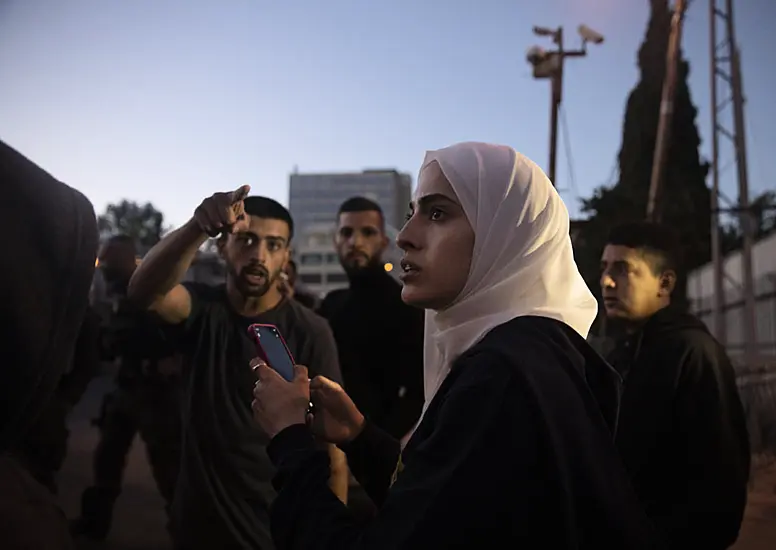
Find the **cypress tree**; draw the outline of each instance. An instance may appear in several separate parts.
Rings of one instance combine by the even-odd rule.
[[[583,200],[583,211],[591,217],[581,231],[576,247],[578,263],[591,289],[598,291],[599,260],[610,227],[622,222],[645,218],[660,111],[672,12],[666,0],[651,0],[651,14],[644,41],[638,52],[640,79],[627,100],[622,132],[622,142],[618,157],[620,177],[612,188],[599,187],[591,198]],[[711,256],[710,245],[711,228],[710,191],[706,184],[709,164],[701,160],[698,149],[701,141],[696,124],[697,110],[693,104],[688,84],[689,63],[681,56],[674,102],[674,110],[661,204],[662,222],[674,228],[683,242],[683,269],[690,270],[709,261]],[[683,286],[678,292],[685,294]]]

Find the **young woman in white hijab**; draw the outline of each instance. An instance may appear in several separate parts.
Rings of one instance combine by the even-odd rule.
[[[402,299],[409,304],[426,309],[425,378],[426,405],[423,416],[405,449],[362,417],[341,387],[321,377],[308,383],[306,369],[297,366],[297,378],[289,384],[265,364],[254,364],[258,377],[253,403],[256,419],[273,439],[268,451],[279,472],[275,480],[279,493],[271,513],[273,537],[279,550],[317,548],[344,550],[483,548],[628,549],[656,547],[651,528],[631,488],[612,441],[617,413],[619,378],[584,341],[597,312],[597,304],[577,270],[570,241],[568,212],[548,179],[534,163],[509,147],[479,143],[462,143],[426,154],[409,217],[396,242],[404,250]],[[379,506],[378,515],[366,525],[356,525],[345,506],[327,489],[327,454],[316,450],[314,435],[343,447],[353,471]],[[309,397],[315,405],[313,418],[305,416]]]

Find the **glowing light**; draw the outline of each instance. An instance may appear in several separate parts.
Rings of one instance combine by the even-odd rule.
[[[95,268],[99,267],[99,258],[96,258],[95,261]]]
[[[394,266],[393,265],[392,263],[385,263],[384,266],[385,271],[388,272],[392,271]]]

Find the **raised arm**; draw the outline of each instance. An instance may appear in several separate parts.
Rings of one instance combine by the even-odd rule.
[[[228,193],[217,193],[204,200],[187,223],[167,236],[151,249],[131,278],[128,290],[128,297],[139,306],[154,311],[167,323],[178,324],[186,320],[191,312],[191,297],[187,289],[180,283],[195,257],[198,249],[210,236],[216,236],[223,231],[237,232],[246,222],[243,208],[243,200],[250,190],[250,186],[243,186],[235,191]]]

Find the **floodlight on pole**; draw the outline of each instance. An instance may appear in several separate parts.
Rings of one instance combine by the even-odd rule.
[[[564,50],[564,32],[562,26],[555,29],[538,26],[533,27],[534,35],[552,38],[553,43],[557,45],[557,49],[553,51],[547,51],[537,45],[528,49],[527,60],[533,68],[533,75],[535,79],[550,79],[551,83],[550,149],[549,158],[548,175],[553,185],[556,184],[557,136],[559,107],[562,100],[563,71],[565,59],[569,57],[585,57],[587,53],[587,43],[601,44],[604,40],[604,36],[584,25],[578,26],[578,32],[582,40],[581,48],[577,50]]]

